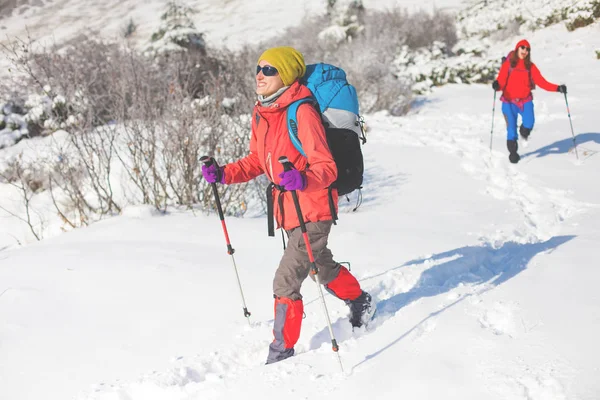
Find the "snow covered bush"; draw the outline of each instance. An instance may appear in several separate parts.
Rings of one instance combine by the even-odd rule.
[[[557,21],[555,22],[565,21],[566,26],[569,31],[572,31],[578,28],[584,27],[594,23],[594,21],[600,18],[600,0],[587,0],[574,3],[574,4],[556,10],[548,17],[543,26],[551,25],[551,22]]]
[[[29,136],[48,135],[60,129],[68,129],[76,126],[82,115],[73,113],[75,109],[72,105],[80,100],[76,97],[68,101],[64,96],[54,93],[50,87],[46,85],[43,90],[43,94],[30,94],[25,104],[26,109],[28,110],[25,116],[28,126]]]
[[[26,121],[24,116],[25,114],[24,106],[22,101],[23,100],[13,94],[0,102],[0,149],[13,145],[29,134]]]
[[[525,2],[518,0],[489,0],[484,2],[476,2],[458,14],[458,21],[461,26],[460,30],[462,38],[475,37],[483,38],[492,36],[498,31],[504,30],[509,25],[516,22],[526,30],[535,30],[559,23],[565,23],[567,29],[572,30],[591,24],[600,17],[600,0],[584,0],[569,2],[562,0],[532,0]]]
[[[39,94],[19,95],[13,94],[12,98],[2,104],[2,119],[0,123],[0,148],[12,146],[25,137],[29,138],[51,134],[59,129],[68,129],[77,124],[78,118],[70,113],[71,108],[64,96],[53,93],[47,85]]]
[[[11,146],[17,143],[24,138],[28,138],[50,134],[60,128],[64,129],[76,122],[68,113],[66,99],[60,95],[51,95],[48,87],[39,91],[43,94],[28,94],[23,93],[24,88],[13,84],[9,79],[9,83],[3,82],[1,91],[5,93],[11,93],[0,102],[0,148]]]
[[[449,83],[486,83],[493,79],[500,65],[501,59],[481,58],[478,50],[467,52],[463,51],[460,55],[450,56],[443,43],[435,42],[428,48],[423,48],[416,51],[411,51],[405,45],[393,63],[397,66],[397,76],[414,81],[413,90],[417,93],[428,93],[432,87],[439,86]]]

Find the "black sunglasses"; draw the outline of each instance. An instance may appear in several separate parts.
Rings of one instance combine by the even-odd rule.
[[[526,51],[530,52],[530,48],[523,45],[522,46],[521,44],[520,49],[524,50],[528,50]]]
[[[258,65],[257,64],[256,72],[257,76],[262,69],[262,71],[264,76],[274,76],[278,74],[278,70],[274,67],[270,66],[267,65],[262,67]]]

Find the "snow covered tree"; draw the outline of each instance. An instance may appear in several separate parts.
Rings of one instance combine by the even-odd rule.
[[[196,51],[202,54],[206,54],[206,46],[203,33],[198,31],[191,19],[190,15],[196,13],[192,8],[181,5],[174,1],[168,3],[167,9],[161,17],[161,24],[158,30],[152,34],[151,43],[146,52],[149,55],[153,56],[166,53],[188,51]]]
[[[328,0],[327,5],[327,14],[329,17],[331,25],[319,33],[319,40],[325,43],[335,45],[339,44],[347,40],[351,40],[363,31],[364,27],[361,22],[361,18],[364,11],[364,7],[361,0]]]

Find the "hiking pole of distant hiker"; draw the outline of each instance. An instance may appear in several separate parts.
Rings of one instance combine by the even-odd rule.
[[[344,371],[340,356],[338,351],[339,349],[338,345],[333,333],[332,326],[325,301],[319,278],[318,271],[314,258],[302,212],[300,206],[296,191],[292,189],[291,193],[300,225],[301,231],[304,239],[311,268],[310,272],[314,277],[317,284],[321,301],[326,317],[331,340],[332,345],[332,349],[337,355],[341,370]],[[292,168],[292,164],[286,156],[281,156],[278,161],[283,165],[285,171],[290,171]]]
[[[240,280],[239,275],[234,256],[233,255],[235,251],[231,245],[227,229],[221,204],[217,188],[216,183],[211,183],[212,189],[215,199],[219,216],[222,226],[227,245],[227,251],[231,258],[237,280],[238,285],[240,292],[243,305],[243,311],[244,315],[247,319],[250,325],[250,318],[251,314],[248,310],[245,300]],[[218,171],[219,167],[215,159],[207,156],[203,156],[199,160],[207,166],[214,165]]]
[[[492,121],[491,128],[490,147],[490,153],[492,150],[492,146],[493,140],[492,142],[493,137],[494,119],[495,114],[496,96],[497,91],[495,90],[494,89],[493,104]]]
[[[564,92],[564,96],[566,104],[570,126],[572,134],[574,146],[575,154],[576,154],[576,158],[579,159],[576,145],[576,139],[574,133],[570,112],[570,111],[567,98],[567,94],[565,93]]]

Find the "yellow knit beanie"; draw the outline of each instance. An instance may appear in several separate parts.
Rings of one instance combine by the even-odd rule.
[[[275,47],[267,50],[260,56],[258,62],[264,60],[277,69],[280,77],[285,85],[288,86],[292,84],[295,80],[302,77],[307,69],[304,60],[303,55],[295,49],[291,47]]]

